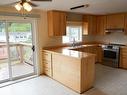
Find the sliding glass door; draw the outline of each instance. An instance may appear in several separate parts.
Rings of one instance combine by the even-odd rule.
[[[8,80],[9,78],[9,73],[8,58],[8,52],[7,39],[7,35],[6,37],[7,34],[6,29],[6,25],[5,21],[0,21],[0,82],[3,82]]]
[[[33,24],[28,22],[18,21],[8,21],[1,23],[1,28],[0,33],[2,34],[0,38],[3,37],[0,41],[0,53],[4,55],[0,55],[0,79],[1,83],[3,80],[12,80],[21,78],[36,74],[35,65],[34,49],[33,29]],[[2,67],[4,68],[1,69],[1,67]],[[3,71],[4,73],[4,74],[2,73]],[[3,76],[5,77],[2,77]]]

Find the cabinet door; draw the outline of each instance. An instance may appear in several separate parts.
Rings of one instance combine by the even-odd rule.
[[[120,49],[120,67],[126,69],[127,69],[127,47],[124,47]]]
[[[52,58],[53,60],[53,78],[58,81],[71,88],[77,91],[80,91],[80,74],[81,72],[80,67],[81,61],[78,59],[72,57],[66,56],[64,56],[60,54],[53,54]]]
[[[105,28],[110,29],[115,29],[113,28],[117,29],[120,28],[124,28],[124,14],[115,14],[111,15],[108,15],[107,18],[107,27]]]
[[[89,53],[89,47],[84,47],[83,50],[83,52],[85,52]]]
[[[127,34],[127,14],[125,14],[125,29],[124,27],[125,31],[125,34]]]
[[[103,56],[103,51],[102,47],[97,47],[97,60],[98,62],[102,62]]]
[[[67,16],[66,18],[66,13],[62,12],[60,14],[60,34],[61,36],[66,35],[66,20]]]
[[[102,47],[94,46],[87,46],[89,47],[84,47],[82,51],[84,52],[96,54],[96,62],[102,62],[102,56],[103,52],[102,51]]]
[[[97,16],[97,35],[105,35],[106,23],[106,16]]]
[[[96,16],[90,15],[85,15],[83,19],[83,35],[96,35]]]
[[[48,14],[48,28],[49,36],[62,36],[66,34],[66,13],[58,11],[49,11]]]
[[[52,36],[62,36],[60,35],[61,31],[60,32],[61,28],[60,30],[61,27],[60,23],[61,19],[61,16],[59,12],[53,12],[53,24],[52,22],[53,26],[53,33],[54,35]]]

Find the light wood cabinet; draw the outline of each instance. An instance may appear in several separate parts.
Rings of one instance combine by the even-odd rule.
[[[103,59],[103,50],[101,46],[98,46],[96,50],[95,48],[94,51],[98,50],[97,51],[97,62],[100,62],[101,63]]]
[[[105,28],[110,29],[119,29],[124,28],[124,14],[114,14],[110,15],[107,15],[107,27]]]
[[[43,60],[44,72],[44,74],[49,76],[52,77],[52,54],[49,52],[45,50],[43,50],[43,57],[42,55]]]
[[[95,62],[100,62],[101,64],[103,57],[103,52],[102,47],[98,46],[88,46],[86,47],[76,48],[72,50],[74,50],[84,52],[91,53],[96,55],[95,60]]]
[[[79,93],[82,93],[88,90],[93,86],[95,78],[95,56],[94,54],[80,53],[82,52],[77,53],[81,55],[75,56],[69,56],[70,54],[71,50],[69,50],[70,52],[62,53],[60,48],[55,50],[51,50],[53,51],[47,50],[43,50],[43,59],[44,69],[44,73],[52,78],[57,81]]]
[[[90,53],[96,54],[95,61],[98,62],[102,62],[102,55],[103,57],[102,53],[103,55],[102,50],[103,52],[102,47],[98,46],[90,46],[89,48],[88,46],[86,50],[88,50],[89,54]],[[83,49],[85,50],[85,48]],[[88,51],[86,51],[84,51],[86,52]]]
[[[126,69],[127,69],[127,47],[121,47],[120,50],[120,67]]]
[[[106,16],[97,16],[97,34],[100,35],[105,35],[106,23]]]
[[[79,59],[81,58],[75,58],[67,56],[66,56],[59,54],[53,54],[52,58],[53,60],[53,78],[58,81],[65,85],[66,86],[80,93],[81,93],[85,91],[86,91],[92,87],[94,82],[95,76],[95,60],[94,56],[88,56],[90,57]]]
[[[66,13],[65,12],[57,11],[48,11],[48,32],[49,36],[61,36],[66,35]]]
[[[124,26],[125,31],[124,31],[126,35],[127,33],[127,12],[125,15],[125,28]]]
[[[90,15],[84,15],[83,20],[83,35],[96,35],[96,16]]]

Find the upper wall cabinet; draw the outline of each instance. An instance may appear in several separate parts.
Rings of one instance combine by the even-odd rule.
[[[127,34],[127,12],[125,15],[125,29],[124,27],[125,30],[125,34]]]
[[[65,12],[57,11],[48,11],[48,30],[49,36],[61,36],[66,35],[66,13]]]
[[[97,34],[100,35],[105,35],[106,23],[106,16],[97,16]]]
[[[110,29],[117,29],[124,28],[124,14],[115,14],[111,15],[107,15],[107,27],[105,28]]]
[[[90,15],[84,15],[83,20],[83,35],[96,35],[96,16]]]

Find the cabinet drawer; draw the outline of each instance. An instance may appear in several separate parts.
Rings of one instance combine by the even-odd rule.
[[[127,48],[125,47],[124,49],[124,47],[120,49],[120,67],[121,67],[125,69],[127,69]]]
[[[43,58],[47,60],[51,61],[51,54],[44,54]]]
[[[127,58],[127,54],[121,54],[120,57],[123,58]]]
[[[43,63],[44,63],[48,64],[51,63],[51,58],[49,59],[43,58]]]
[[[52,72],[51,63],[50,65],[48,64],[44,64],[44,74],[49,76],[52,77]]]
[[[121,50],[121,54],[127,54],[127,50]]]
[[[51,61],[51,53],[47,52],[43,52],[43,60],[47,61]]]
[[[52,77],[52,53],[48,51],[45,50],[41,53],[43,53],[42,58],[43,62],[44,74],[48,76]]]
[[[127,52],[125,51],[121,51],[120,55],[123,56],[127,56]]]
[[[121,52],[127,52],[127,48],[121,48],[121,50],[120,48]]]
[[[44,68],[51,68],[51,63],[44,63]]]
[[[52,75],[51,70],[46,68],[44,70],[44,74],[50,76],[51,78]]]
[[[127,56],[121,56],[121,60],[127,60]]]

